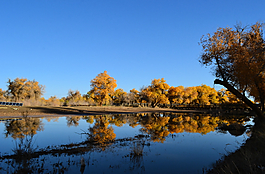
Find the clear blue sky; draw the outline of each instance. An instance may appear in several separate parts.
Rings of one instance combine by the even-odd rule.
[[[6,91],[8,79],[22,78],[33,79],[46,86],[44,97],[48,98],[55,95],[60,98],[67,95],[69,89],[78,90],[83,94],[90,90],[90,80],[106,70],[108,74],[116,79],[118,87],[128,92],[133,88],[139,89],[150,84],[152,79],[164,78],[170,86],[197,86],[203,84],[213,87],[214,76],[210,73],[210,69],[202,67],[198,61],[201,51],[201,47],[198,43],[202,35],[215,32],[218,27],[231,27],[240,22],[244,25],[250,25],[258,22],[265,22],[265,0],[243,0],[239,1],[223,0],[112,0],[0,0],[0,58],[1,62],[0,75],[0,88]]]

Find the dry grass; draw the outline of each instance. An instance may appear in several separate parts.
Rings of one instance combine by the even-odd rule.
[[[253,129],[252,131],[252,135],[246,142],[242,147],[235,152],[226,156],[221,160],[220,160],[215,164],[213,169],[207,172],[210,173],[230,174],[239,173],[253,174],[260,173],[265,173],[265,120],[263,119],[261,120],[256,120],[256,124]]]

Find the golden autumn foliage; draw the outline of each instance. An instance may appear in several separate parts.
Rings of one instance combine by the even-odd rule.
[[[68,104],[71,105],[76,105],[84,103],[84,99],[80,92],[81,91],[75,90],[77,91],[69,90],[68,92],[68,96],[66,97],[65,102],[68,106]]]
[[[42,131],[43,129],[43,124],[40,118],[35,118],[27,117],[20,120],[13,120],[9,121],[5,124],[6,128],[6,132],[5,133],[6,137],[10,136],[15,139],[20,138],[24,138],[24,137],[29,135],[30,136],[37,134],[37,131]]]
[[[79,116],[68,116],[70,117],[66,117],[67,123],[67,125],[68,127],[73,126],[78,126],[79,124],[79,120],[82,118]]]
[[[91,86],[90,95],[95,101],[99,103],[100,107],[103,103],[107,103],[110,102],[111,99],[110,94],[111,96],[114,92],[114,90],[117,86],[116,81],[113,77],[110,77],[107,73],[107,71],[103,71],[105,72],[99,74],[92,80],[91,81]]]
[[[175,104],[182,104],[183,102],[184,91],[184,87],[182,86],[175,87],[171,86],[168,91],[168,98],[170,102],[170,103]]]
[[[127,117],[124,116],[126,115],[120,114],[116,115],[116,113],[110,120],[109,118],[109,123],[112,124],[113,124],[118,127],[122,127],[123,125],[127,123]]]
[[[139,103],[140,101],[140,96],[139,91],[134,88],[132,89],[131,89],[129,94],[132,96],[132,100],[131,98],[132,103]]]
[[[192,101],[196,100],[198,95],[196,87],[188,87],[184,89],[186,90],[185,91],[183,97],[183,104],[191,104],[196,103]]]
[[[197,102],[195,103],[204,104],[215,104],[219,103],[218,98],[217,99],[218,94],[216,90],[215,89],[210,87],[206,85],[202,85],[197,87],[196,86],[198,95],[197,98]]]
[[[24,105],[58,106],[63,105],[95,105],[110,104],[132,106],[147,106],[158,107],[156,106],[166,107],[178,104],[193,105],[201,104],[202,105],[230,103],[240,103],[240,100],[237,99],[235,95],[228,91],[223,89],[217,91],[212,87],[205,85],[189,87],[177,86],[179,87],[169,86],[164,78],[152,80],[150,85],[143,88],[139,91],[134,88],[128,93],[120,88],[115,90],[117,85],[116,80],[108,75],[105,70],[104,73],[100,73],[97,77],[91,80],[91,90],[83,95],[78,91],[69,90],[67,96],[60,99],[55,96],[51,96],[49,99],[40,98],[44,91],[44,87],[35,81],[29,81],[26,79],[21,79],[17,78],[13,81],[9,80],[8,90],[4,91],[0,88],[0,101],[22,101]]]
[[[40,83],[34,80],[32,81],[25,79],[27,78],[17,78],[12,81],[10,78],[8,81],[8,92],[14,100],[15,102],[19,101],[23,101],[25,99],[31,99],[36,100],[40,98],[43,95],[44,91],[44,86],[39,84]]]
[[[51,96],[51,97],[46,100],[47,99],[41,98],[41,103],[46,106],[60,106],[61,103],[59,99],[55,96]]]
[[[231,116],[227,118],[218,117],[216,116],[214,117],[210,115],[194,115],[190,114],[186,115],[182,113],[138,113],[134,114],[122,114],[106,115],[79,116],[71,116],[67,117],[67,126],[78,126],[81,119],[85,119],[87,123],[93,124],[88,130],[89,141],[100,145],[103,149],[114,141],[116,137],[116,135],[112,126],[113,125],[120,127],[127,124],[133,128],[140,125],[142,133],[148,135],[151,141],[163,143],[170,134],[183,133],[183,132],[194,133],[199,133],[203,135],[214,131],[224,124],[227,126],[232,125],[244,125],[245,121],[248,121],[248,118],[244,117],[240,118],[237,116],[235,117]],[[10,136],[15,139],[19,138],[23,138],[28,135],[35,135],[39,131],[43,131],[43,125],[41,119],[37,118],[30,118],[28,117],[21,120],[10,120],[5,123],[5,131],[6,136]]]
[[[116,137],[116,133],[115,135],[114,130],[112,127],[109,127],[109,121],[107,117],[102,116],[98,116],[95,121],[95,122],[94,126],[89,129],[90,140],[95,142],[101,145],[102,146],[106,146],[109,142],[113,141]]]
[[[125,102],[127,93],[122,89],[120,88],[116,90],[115,89],[114,95],[113,93],[112,99],[114,103],[118,103],[121,104]]]
[[[236,26],[235,29],[229,28],[220,28],[212,35],[208,34],[201,38],[201,42],[203,53],[200,57],[200,62],[206,66],[212,66],[216,77],[215,83],[225,86],[230,91],[238,98],[242,100],[254,110],[259,115],[263,116],[262,112],[245,96],[251,96],[255,98],[255,101],[261,103],[261,110],[264,110],[265,94],[265,46],[265,42],[261,23],[257,23],[249,27]]]
[[[223,89],[217,91],[209,86],[205,85],[200,85],[202,86],[188,87],[184,88],[183,86],[175,87],[170,87],[168,91],[168,98],[171,104],[199,104],[203,105],[216,104],[229,103],[227,102],[234,103],[238,103],[237,99],[235,102],[234,98],[235,96],[229,92]]]
[[[199,133],[203,135],[214,131],[221,125],[225,124],[228,126],[232,124],[244,124],[245,118],[239,121],[238,117],[229,117],[229,119],[226,119],[218,117],[213,117],[210,115],[188,115],[175,113],[138,113],[136,114],[129,114],[125,115],[123,114],[119,114],[111,116],[93,116],[95,121],[95,125],[90,129],[90,135],[93,141],[95,141],[104,145],[105,143],[110,142],[115,139],[115,134],[109,125],[122,126],[126,123],[132,127],[139,125],[142,127],[141,132],[150,136],[151,140],[154,142],[158,142],[163,143],[168,135],[176,133],[188,132],[191,133]],[[91,120],[88,116],[85,120]]]
[[[223,88],[221,89],[217,92],[217,98],[220,104],[225,103],[229,101],[229,99],[227,95],[227,92],[229,91],[227,91]]]
[[[6,91],[3,91],[0,87],[0,100],[4,100],[5,98]]]
[[[162,144],[165,140],[165,136],[166,138],[169,134],[170,133],[168,129],[168,124],[170,117],[163,117],[157,116],[153,114],[153,115],[148,116],[143,118],[140,123],[143,126],[142,131],[146,133],[151,135],[151,137],[152,141],[157,142],[161,142]]]
[[[170,87],[163,78],[159,79],[156,79],[152,80],[151,85],[147,87],[142,89],[140,93],[142,100],[144,100],[150,103],[151,103],[152,107],[156,107],[159,104],[169,104],[169,101],[167,97],[168,90]]]

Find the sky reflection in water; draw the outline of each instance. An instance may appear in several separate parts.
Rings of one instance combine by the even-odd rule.
[[[16,173],[14,172],[41,173],[123,173],[202,173],[204,168],[210,168],[213,163],[224,155],[234,151],[248,138],[247,134],[246,125],[253,125],[252,119],[242,117],[238,119],[231,117],[228,119],[203,115],[195,115],[171,114],[167,113],[159,114],[152,113],[147,114],[110,115],[100,116],[84,116],[37,118],[29,118],[18,120],[0,121],[0,130],[1,134],[0,139],[0,173]],[[220,128],[224,125],[235,125],[242,129],[241,133],[230,131],[233,135],[226,130]]]

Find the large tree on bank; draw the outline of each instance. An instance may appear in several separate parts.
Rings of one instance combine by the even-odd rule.
[[[265,41],[263,36],[262,23],[257,23],[248,27],[235,26],[235,29],[229,28],[220,28],[212,35],[208,34],[202,37],[200,43],[202,46],[203,52],[200,57],[200,62],[206,66],[212,66],[213,72],[217,78],[214,82],[215,84],[219,84],[227,88],[231,92],[248,105],[259,116],[265,117],[263,113],[265,107],[264,102],[265,104]],[[260,103],[260,109],[247,98],[253,96],[256,102]]]
[[[8,89],[7,91],[8,93],[15,102],[22,101],[26,99],[32,99],[36,100],[40,98],[43,94],[44,92],[45,86],[38,84],[40,83],[34,80],[32,81],[25,78],[17,78],[13,80],[9,79],[7,83],[8,83]]]

